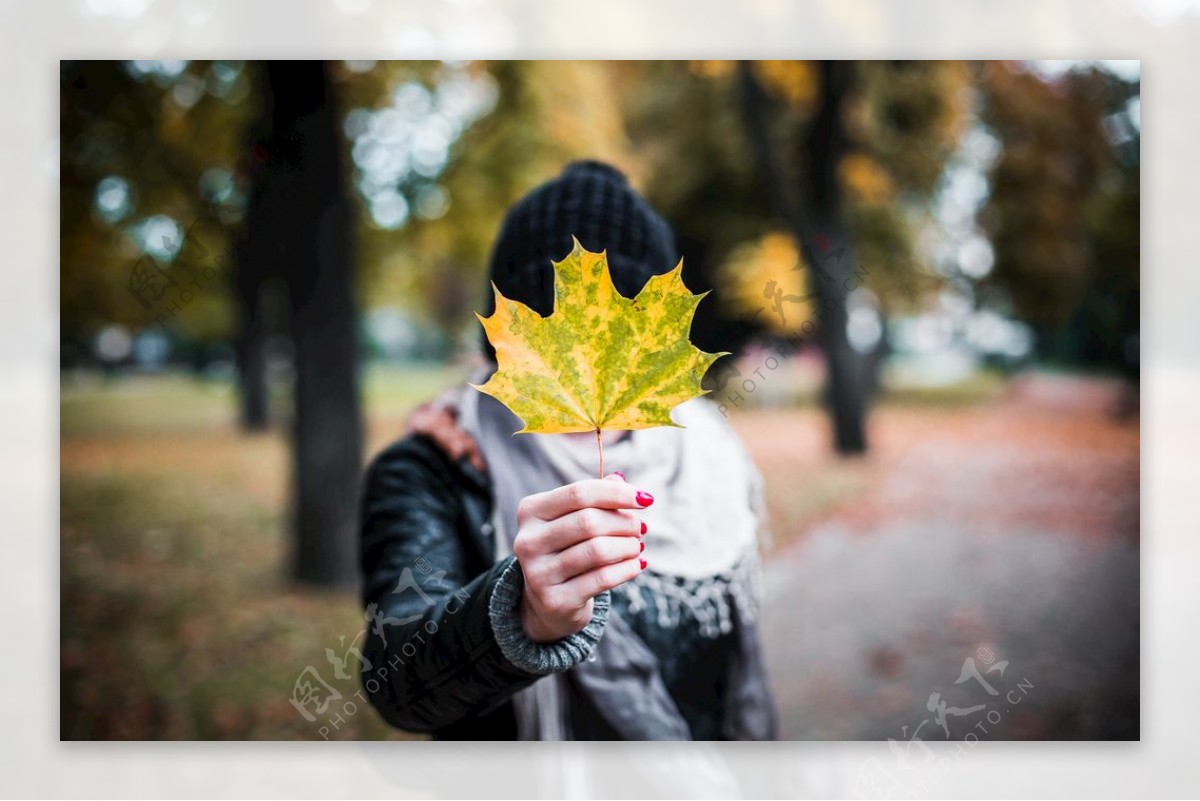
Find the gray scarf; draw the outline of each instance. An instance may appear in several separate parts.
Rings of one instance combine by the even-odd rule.
[[[605,448],[605,471],[621,470],[634,485],[655,495],[656,504],[638,514],[647,522],[646,553],[651,568],[614,592],[626,592],[634,611],[644,599],[631,585],[648,588],[656,606],[660,626],[674,626],[684,615],[695,619],[706,637],[731,631],[736,619],[747,630],[756,614],[758,568],[756,543],[761,519],[761,480],[747,454],[711,402],[699,398],[677,407],[673,418],[684,427],[637,430]],[[494,489],[493,521],[498,559],[509,555],[516,532],[516,507],[523,497],[582,479],[598,477],[598,455],[594,441],[581,442],[559,435],[528,434],[513,436],[522,424],[503,404],[464,385],[457,400],[461,425],[475,438],[487,462]],[[655,657],[619,616],[610,613],[605,633],[590,659],[572,669],[572,678],[611,716],[610,720],[627,739],[689,739],[688,729],[659,677]],[[567,678],[554,673],[522,691],[514,698],[520,739],[571,740]],[[482,384],[490,369],[472,377],[472,383]]]

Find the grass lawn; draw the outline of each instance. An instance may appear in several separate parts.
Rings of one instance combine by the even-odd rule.
[[[307,722],[289,702],[296,677],[311,664],[349,700],[359,688],[357,680],[334,682],[324,651],[328,646],[340,656],[362,628],[361,610],[354,594],[297,589],[285,581],[288,454],[282,425],[262,435],[242,436],[234,426],[236,398],[230,385],[175,374],[108,380],[63,377],[61,409],[61,736],[65,739],[313,739],[322,721]],[[373,453],[402,431],[404,417],[414,404],[453,384],[462,371],[446,368],[370,371],[363,382],[369,421],[368,453]],[[330,739],[402,737],[362,703]]]

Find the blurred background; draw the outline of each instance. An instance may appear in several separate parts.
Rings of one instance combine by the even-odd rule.
[[[401,433],[411,408],[464,378],[477,349],[487,253],[507,205],[576,158],[614,162],[674,225],[690,289],[711,291],[691,332],[698,347],[733,352],[706,381],[766,476],[772,538],[765,545],[764,639],[786,738],[892,740],[898,760],[922,761],[924,739],[1136,739],[1139,734],[1139,352],[1140,69],[1138,62],[269,62],[106,61],[61,63],[61,736],[65,739],[336,739],[401,737],[357,699],[355,648],[365,624],[355,591],[357,485],[364,462]],[[329,714],[311,715],[294,702],[315,681],[342,698]]]

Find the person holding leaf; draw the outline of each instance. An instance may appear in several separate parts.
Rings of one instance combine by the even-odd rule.
[[[367,696],[387,721],[400,728],[446,739],[639,740],[773,739],[777,719],[762,663],[756,620],[759,570],[757,547],[764,520],[760,476],[737,438],[700,388],[700,378],[717,357],[692,347],[687,334],[699,299],[683,286],[671,229],[615,168],[596,162],[577,162],[510,208],[492,254],[484,346],[488,363],[465,385],[413,414],[410,433],[379,455],[368,470],[362,505],[363,604],[404,623],[368,635],[362,677]],[[426,565],[427,575],[412,592],[413,565]]]

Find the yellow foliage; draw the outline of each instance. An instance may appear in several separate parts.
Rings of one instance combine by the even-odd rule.
[[[895,192],[895,185],[889,173],[876,160],[862,153],[853,153],[843,158],[838,165],[838,177],[843,186],[853,199],[872,205],[881,205],[890,200]]]
[[[792,236],[777,232],[736,248],[718,271],[719,294],[730,311],[743,317],[754,320],[781,334],[796,332],[813,315],[807,285],[807,267]]]
[[[736,65],[736,61],[726,60],[697,60],[688,62],[688,68],[693,74],[710,79],[718,79],[726,77],[732,74]]]
[[[779,97],[805,114],[811,112],[819,91],[819,79],[813,62],[793,60],[765,60],[753,62],[753,69],[756,77],[768,91]]]

